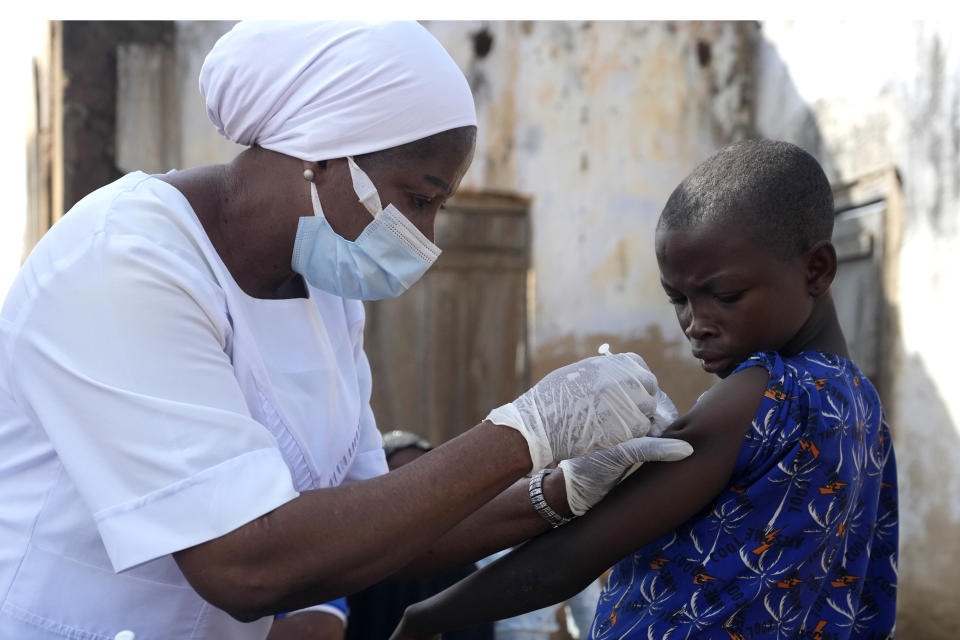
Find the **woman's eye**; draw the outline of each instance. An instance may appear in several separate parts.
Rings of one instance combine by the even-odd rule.
[[[428,198],[421,196],[412,196],[411,199],[412,202],[417,209],[423,209],[429,206],[432,202],[432,198]]]
[[[668,295],[668,299],[670,303],[675,306],[685,304],[686,302],[686,298],[682,296],[674,296]]]

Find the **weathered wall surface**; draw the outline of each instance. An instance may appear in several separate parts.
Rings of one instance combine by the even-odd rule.
[[[236,23],[232,21],[177,21],[175,47],[179,95],[180,135],[182,142],[181,162],[177,168],[184,168],[228,161],[244,148],[227,140],[219,134],[206,115],[204,102],[199,90],[199,74],[204,59],[219,37],[228,31]]]
[[[952,392],[960,350],[950,332],[959,310],[956,292],[960,287],[960,44],[955,23],[872,23],[865,29],[860,24],[813,22],[765,24],[757,61],[757,121],[760,135],[791,140],[814,152],[837,183],[852,180],[873,169],[893,164],[901,175],[904,206],[897,281],[889,301],[899,337],[887,348],[894,365],[888,398],[899,469],[901,518],[900,596],[898,606],[898,637],[936,640],[960,637],[960,616],[956,604],[960,581],[955,565],[960,557],[960,399]]]
[[[120,48],[116,56],[118,87],[116,100],[117,122],[116,141],[118,166],[122,172],[137,170],[155,173],[209,164],[227,162],[244,148],[222,137],[206,116],[204,102],[199,90],[199,72],[206,55],[219,37],[232,27],[234,21],[180,21],[167,24],[170,32],[169,41],[163,45],[145,45],[134,43]]]
[[[533,285],[531,289],[530,363],[534,380],[555,367],[594,353],[601,342],[610,342],[615,351],[633,350],[643,355],[680,406],[688,407],[710,381],[693,360],[660,285],[652,246],[655,221],[670,192],[694,165],[716,149],[749,133],[752,119],[752,48],[756,27],[753,23],[577,22],[446,22],[426,23],[463,68],[473,88],[480,118],[477,156],[461,188],[504,190],[531,197]]]

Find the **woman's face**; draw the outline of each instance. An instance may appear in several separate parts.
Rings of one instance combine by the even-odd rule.
[[[445,136],[441,135],[428,146],[430,153],[425,153],[416,143],[357,158],[357,164],[368,176],[376,188],[383,208],[391,203],[403,214],[428,238],[433,242],[435,214],[446,200],[455,193],[472,160],[474,152],[474,136]],[[355,240],[373,218],[360,201],[353,187],[347,162],[344,158],[327,162],[327,178],[318,185],[318,192],[325,216],[334,230],[347,240]]]

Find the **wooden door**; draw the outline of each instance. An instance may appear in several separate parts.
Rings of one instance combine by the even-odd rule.
[[[367,317],[365,344],[373,375],[372,405],[381,432],[399,428],[418,433],[437,445],[479,423],[491,408],[510,401],[528,387],[527,322],[527,277],[529,265],[529,231],[528,202],[506,194],[466,193],[457,195],[437,214],[436,241],[443,251],[436,264],[407,292],[395,299],[366,303]]]

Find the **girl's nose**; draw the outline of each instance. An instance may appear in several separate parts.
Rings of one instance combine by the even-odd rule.
[[[688,306],[688,310],[683,325],[685,334],[689,340],[702,340],[716,335],[716,328],[713,322],[703,312],[697,313],[693,310],[692,306]]]

